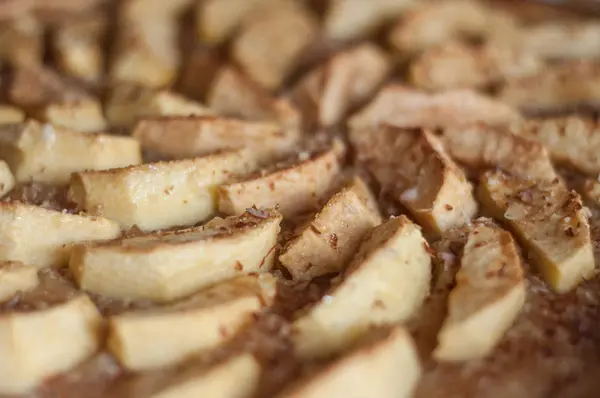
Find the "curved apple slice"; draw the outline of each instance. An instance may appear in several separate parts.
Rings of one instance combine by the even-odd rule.
[[[272,6],[264,8],[243,24],[238,34],[234,37],[231,47],[231,55],[233,60],[240,65],[250,78],[269,90],[277,90],[292,72],[296,62],[312,42],[318,35],[318,22],[312,12],[303,3],[293,2],[279,2]]]
[[[578,116],[569,116],[562,118],[536,119],[527,120],[517,131],[524,136],[539,141],[548,151],[554,161],[572,167],[588,176],[596,178],[600,172],[600,160],[597,155],[600,150],[600,120]]]
[[[344,143],[336,139],[328,150],[312,154],[308,152],[300,154],[293,164],[280,167],[276,165],[274,170],[267,170],[256,175],[241,181],[223,185],[219,189],[220,197],[219,210],[227,215],[239,214],[247,208],[254,207],[277,207],[284,217],[295,215],[305,211],[317,209],[320,202],[332,187],[341,174],[341,163],[340,159],[345,151]],[[303,159],[303,155],[307,155],[308,159]]]
[[[480,171],[487,168],[498,168],[518,177],[526,179],[536,179],[551,180],[557,177],[547,150],[541,143],[533,139],[520,135],[516,135],[506,130],[480,125],[475,125],[467,128],[450,128],[443,131],[441,137],[442,142],[451,157],[461,164],[473,169]]]
[[[290,96],[303,112],[306,128],[313,128],[319,126],[329,127],[339,124],[350,110],[354,109],[368,99],[377,89],[386,78],[391,68],[390,63],[385,53],[375,45],[369,44],[363,44],[337,54],[323,65],[316,68],[297,84]]]
[[[408,319],[416,313],[428,293],[431,275],[431,261],[427,244],[423,237],[419,228],[403,215],[389,220],[376,228],[365,238],[349,267],[341,283],[325,296],[305,315],[297,319],[293,325],[293,340],[297,353],[304,358],[327,356],[342,351],[363,335],[374,325],[383,325],[394,324]]]
[[[520,44],[525,50],[538,56],[548,59],[588,59],[600,57],[600,25],[597,20],[593,20],[587,21],[584,20],[575,22],[559,21],[550,21],[522,27]]]
[[[516,77],[508,80],[498,93],[498,99],[527,113],[538,114],[562,112],[566,110],[570,111],[579,107],[592,107],[597,109],[600,105],[600,78],[599,80],[600,67],[597,62],[588,60],[571,60],[553,65],[549,65],[534,74]]]
[[[526,247],[547,283],[557,292],[562,293],[570,290],[583,280],[593,275],[595,265],[589,224],[579,195],[573,191],[569,191],[558,179],[551,181],[525,181],[497,172],[484,174],[479,189],[479,196],[484,208],[497,219],[504,221],[513,231],[522,244]]]
[[[99,132],[104,131],[109,127],[103,113],[102,104],[97,99],[83,99],[75,101],[52,102],[46,105],[38,112],[36,112],[36,117],[45,122],[60,127],[66,128],[80,132]]]
[[[36,267],[17,262],[10,262],[0,263],[0,302],[7,300],[19,292],[25,292],[34,289],[39,284],[38,271]]]
[[[229,340],[243,327],[251,323],[253,313],[260,311],[263,305],[272,303],[276,290],[276,279],[268,273],[254,276],[244,276],[221,283],[199,292],[177,303],[144,311],[127,313],[111,317],[109,324],[108,348],[126,368],[135,371],[149,370],[179,363],[202,351],[215,348]]]
[[[67,370],[73,367],[95,352],[99,346],[99,336],[102,319],[93,302],[86,295],[81,295],[62,304],[42,310],[31,312],[16,312],[0,314],[0,375],[0,394],[13,394],[26,393],[47,378]]]
[[[162,117],[144,118],[138,122],[132,132],[132,136],[140,141],[142,148],[160,156],[171,158],[182,158],[205,155],[222,150],[242,148],[249,148],[260,157],[272,158],[291,152],[298,140],[298,136],[287,134],[277,123],[269,122],[247,121],[227,118],[206,116],[204,117]]]
[[[97,293],[120,298],[147,299],[164,302],[183,297],[204,287],[238,275],[269,270],[273,263],[278,235],[282,218],[277,212],[249,209],[250,213],[224,219],[215,219],[201,227],[165,233],[158,233],[139,237],[125,238],[110,242],[82,245],[76,247],[71,258],[70,267],[80,288]]]
[[[356,152],[357,160],[365,165],[386,192],[407,208],[415,219],[425,228],[427,233],[437,236],[453,228],[465,225],[476,214],[478,206],[473,196],[473,188],[463,172],[447,154],[438,138],[428,131],[398,128],[383,124],[377,129],[366,131],[355,130],[351,133],[350,138]]]
[[[86,241],[97,240],[108,240],[116,238],[121,235],[121,230],[118,224],[108,219],[63,213],[58,211],[48,210],[36,206],[23,204],[19,202],[12,202],[8,203],[0,203],[0,239],[2,243],[0,247],[0,261],[19,261],[39,268],[52,266],[57,267],[66,265],[74,244]]]
[[[247,150],[220,153],[198,158],[146,164],[102,171],[87,171],[73,174],[68,195],[80,208],[92,214],[100,215],[119,222],[125,229],[135,225],[145,231],[193,225],[214,215],[218,204],[217,187],[221,184],[231,181],[236,177],[246,175],[256,168],[255,160]]]
[[[526,283],[520,256],[516,245],[510,233],[497,227],[480,224],[470,230],[461,260],[461,267],[456,276],[456,285],[449,294],[448,315],[438,335],[438,345],[433,355],[436,359],[442,361],[459,361],[483,357],[491,352],[518,315],[524,304],[526,293]]]
[[[68,182],[71,173],[84,170],[94,170],[128,166],[141,163],[141,152],[139,142],[133,138],[108,135],[81,133],[60,128],[30,120],[22,124],[0,126],[0,157],[6,161],[14,174],[16,181],[23,182],[39,181],[55,184],[63,184]]]
[[[122,84],[116,86],[110,91],[105,110],[108,120],[112,126],[121,127],[128,127],[132,125],[141,118],[163,116],[189,116],[212,115],[213,112],[200,103],[189,99],[179,94],[166,90],[158,90],[126,84]]]
[[[52,40],[52,48],[58,68],[68,76],[72,76],[88,83],[99,84],[103,75],[103,69],[106,59],[103,47],[103,41],[109,26],[108,13],[95,13],[89,16],[83,16],[70,23],[59,26],[55,31]]]
[[[287,243],[279,257],[280,261],[295,279],[305,278],[309,279],[318,276],[341,271],[345,267],[366,233],[382,222],[377,203],[369,189],[361,179],[355,178],[353,182],[334,195],[322,208],[308,225],[294,238]]]
[[[325,398],[347,396],[360,397],[407,398],[411,397],[421,374],[421,367],[416,349],[409,333],[404,328],[397,326],[386,336],[377,338],[359,347],[304,379],[298,381],[276,396],[279,398]]]
[[[522,50],[513,44],[497,43],[487,43],[481,46],[475,46],[461,41],[453,40],[427,50],[416,59],[410,66],[410,81],[417,87],[431,91],[441,91],[465,88],[486,89],[495,84],[501,83],[508,78],[522,76],[537,72],[543,65],[540,59],[533,54]]]
[[[357,135],[361,130],[377,128],[380,124],[387,123],[400,127],[415,128],[413,127],[434,128],[457,127],[467,126],[480,122],[495,126],[506,126],[521,121],[521,116],[517,111],[504,103],[485,96],[471,90],[463,89],[450,90],[438,93],[429,93],[397,84],[389,84],[381,90],[377,96],[364,108],[349,119],[348,124],[351,132],[355,130]]]
[[[216,76],[208,94],[207,102],[208,106],[220,115],[248,120],[255,120],[279,123],[287,134],[295,135],[299,133],[301,121],[300,114],[288,98],[273,98],[270,93],[249,79],[242,73],[232,67],[224,67]]]

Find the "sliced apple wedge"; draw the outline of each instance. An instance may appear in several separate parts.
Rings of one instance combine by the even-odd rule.
[[[309,8],[302,3],[280,1],[269,7],[262,8],[260,13],[256,13],[241,26],[240,31],[233,40],[231,51],[231,55],[234,61],[239,64],[252,80],[269,90],[278,89],[285,80],[292,73],[295,63],[318,35],[318,21]]]
[[[142,2],[122,2],[118,4],[120,8],[117,34],[115,38],[111,56],[111,62],[109,74],[111,82],[136,84],[146,87],[157,88],[167,86],[174,81],[180,61],[177,43],[178,23],[175,15],[172,15],[164,9],[163,4],[168,7],[168,3],[162,3],[154,2],[150,4]]]
[[[107,122],[104,116],[101,103],[95,99],[83,99],[76,101],[54,102],[46,105],[36,114],[37,118],[43,121],[59,127],[63,127],[80,132],[98,132],[105,131],[108,126]]]
[[[472,45],[460,40],[452,40],[423,52],[410,66],[410,81],[417,87],[432,91],[440,91],[465,88],[481,89],[485,90],[491,86],[503,82],[506,78],[522,76],[535,73],[542,68],[543,64],[534,54],[524,51],[512,43],[494,42],[481,45]]]
[[[13,175],[8,165],[4,160],[0,160],[0,197],[2,197],[12,190],[15,185],[15,180]]]
[[[31,64],[27,65],[21,65],[12,71],[12,77],[8,90],[8,96],[11,103],[29,112],[33,113],[37,112],[45,105],[52,102],[67,102],[90,98],[89,94],[78,86],[71,84],[63,77],[50,68],[39,64]]]
[[[518,177],[526,179],[538,179],[551,180],[558,177],[545,146],[536,140],[512,133],[506,130],[482,125],[475,125],[465,128],[449,128],[444,130],[441,136],[442,142],[449,155],[461,164],[480,172],[481,169],[498,168]]]
[[[439,361],[460,361],[483,357],[489,354],[495,347],[506,331],[512,324],[524,305],[526,293],[526,283],[521,259],[516,245],[510,233],[500,228],[483,223],[476,225],[470,230],[461,260],[461,267],[456,276],[456,284],[449,295],[448,315],[438,335],[438,344],[433,356]]]
[[[158,90],[126,84],[116,85],[110,92],[106,105],[106,112],[107,118],[112,126],[121,127],[128,127],[132,126],[141,118],[161,116],[194,116],[211,115],[215,113],[200,103],[189,99],[179,94],[166,90]]]
[[[202,227],[117,240],[100,244],[77,245],[71,258],[70,267],[80,288],[97,293],[121,298],[146,299],[165,302],[183,297],[202,288],[238,275],[269,270],[273,264],[281,215],[273,211],[249,209],[249,213],[224,219],[214,219]]]
[[[186,371],[174,379],[165,387],[150,396],[152,398],[195,398],[200,397],[223,398],[250,398],[254,396],[258,388],[262,371],[262,367],[258,360],[250,352],[236,355],[207,369]]]
[[[323,65],[318,67],[301,80],[293,90],[292,98],[303,112],[305,120],[305,125],[311,127],[315,125],[328,127],[339,124],[348,112],[368,99],[382,83],[390,71],[391,65],[385,53],[375,45],[369,44],[363,44],[339,53]]]
[[[0,263],[0,302],[7,300],[19,292],[25,292],[34,289],[39,284],[38,271],[36,267],[18,262],[9,261],[7,262]]]
[[[162,117],[144,118],[138,122],[132,132],[132,136],[140,141],[142,148],[162,156],[173,158],[181,158],[205,155],[219,150],[241,148],[249,148],[260,157],[278,157],[291,152],[298,140],[298,136],[284,132],[277,123],[270,122],[246,121],[228,118],[205,116],[198,117]]]
[[[552,159],[558,163],[570,166],[587,175],[596,178],[600,172],[600,159],[597,154],[600,149],[600,120],[578,116],[569,116],[564,118],[534,119],[528,120],[517,130],[519,134],[537,140],[546,147]]]
[[[372,325],[381,325],[394,324],[408,319],[416,313],[428,293],[431,276],[431,260],[426,243],[419,228],[403,215],[389,220],[376,228],[365,238],[353,260],[348,267],[341,284],[328,293],[305,315],[297,319],[293,325],[293,340],[297,354],[304,358],[328,356],[342,351],[363,335]]]
[[[250,120],[278,122],[284,130],[290,134],[297,134],[300,128],[301,120],[300,113],[288,99],[271,97],[270,93],[249,79],[233,67],[224,67],[216,76],[208,94],[207,102],[208,106],[220,115]]]
[[[260,207],[277,207],[284,217],[295,215],[310,210],[316,210],[320,202],[341,175],[341,158],[345,152],[345,145],[336,138],[329,149],[317,153],[301,152],[298,156],[282,167],[276,165],[274,169],[262,172],[238,182],[222,185],[219,189],[219,211],[229,215],[240,214],[245,209],[253,206]]]
[[[256,168],[254,157],[246,150],[224,152],[197,158],[146,164],[117,169],[74,173],[71,179],[68,197],[82,209],[92,214],[103,216],[118,222],[126,229],[135,225],[144,231],[163,229],[178,226],[191,226],[214,215],[218,204],[217,187],[221,184],[231,181],[236,177],[247,175]]]
[[[0,105],[0,124],[11,124],[20,123],[24,122],[26,117],[25,112],[21,109],[17,107],[9,105]]]
[[[27,182],[36,181],[54,184],[63,184],[68,182],[71,173],[88,169],[94,170],[128,166],[141,163],[141,152],[139,143],[133,138],[108,135],[75,132],[30,120],[23,124],[8,125],[0,126],[0,157],[6,161],[18,182]]]
[[[0,394],[25,394],[49,377],[56,375],[73,367],[95,352],[99,346],[100,329],[102,318],[92,301],[86,295],[80,295],[60,305],[32,312],[12,312],[0,314],[0,375]]]
[[[379,124],[387,123],[400,127],[420,127],[429,128],[462,127],[482,122],[492,126],[506,126],[520,121],[521,117],[516,110],[505,104],[470,90],[460,89],[431,94],[396,84],[390,84],[383,88],[371,103],[348,120],[348,124],[351,131],[358,131],[371,128],[376,128]]]
[[[498,99],[527,113],[539,114],[565,111],[580,107],[592,107],[596,108],[600,106],[600,80],[598,76],[600,72],[600,66],[597,62],[588,60],[572,60],[554,65],[549,65],[534,74],[508,79],[498,94]]]
[[[262,306],[272,302],[276,293],[276,279],[268,273],[252,276],[244,276],[220,283],[173,304],[145,311],[125,313],[110,318],[108,344],[109,349],[127,369],[134,371],[148,370],[179,363],[202,351],[215,348],[230,339],[244,326],[251,322],[253,313],[260,311]]]
[[[409,333],[403,327],[397,326],[387,336],[376,338],[345,355],[311,375],[294,383],[279,394],[276,398],[308,398],[353,397],[406,398],[411,397],[421,374],[421,367],[416,349]]]
[[[90,16],[85,17],[72,21],[68,24],[62,24],[56,31],[52,41],[52,45],[53,51],[56,56],[56,62],[61,71],[66,74],[90,83],[99,83],[102,77],[105,60],[105,55],[103,49],[103,42],[106,31],[109,25],[107,15],[100,13],[95,13]]]
[[[592,59],[600,57],[600,23],[596,20],[566,21],[553,21],[549,21],[523,27],[521,37],[521,44],[525,50],[543,58],[552,60],[561,59]]]
[[[384,191],[407,208],[418,222],[425,228],[427,233],[433,236],[439,235],[450,229],[464,225],[477,213],[478,206],[473,196],[473,188],[463,172],[445,152],[439,139],[429,132],[417,129],[405,129],[384,125],[368,131],[355,130],[351,132],[350,139],[355,149],[357,160],[369,170],[377,180]]]
[[[479,196],[485,210],[498,219],[506,222],[529,252],[538,268],[548,284],[557,292],[562,293],[569,291],[580,282],[593,274],[595,266],[589,224],[579,195],[573,191],[569,191],[558,179],[548,182],[525,181],[497,172],[485,174],[482,178],[479,189]]]
[[[345,267],[364,236],[373,228],[381,223],[382,219],[375,199],[366,184],[360,178],[355,178],[350,184],[332,196],[307,226],[302,229],[298,235],[287,243],[279,257],[280,261],[290,273],[294,279],[310,279],[314,277],[340,271]]]
[[[0,261],[20,261],[40,268],[52,266],[59,267],[67,264],[73,244],[85,241],[98,240],[108,240],[116,238],[122,233],[118,223],[99,217],[89,217],[81,215],[67,214],[17,202],[0,203]]]

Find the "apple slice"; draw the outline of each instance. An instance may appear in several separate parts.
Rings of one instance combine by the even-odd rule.
[[[68,214],[59,211],[47,210],[37,206],[23,204],[19,202],[0,202],[0,239],[2,243],[0,247],[0,261],[20,261],[38,268],[49,267],[61,267],[68,263],[73,244],[86,241],[97,240],[108,240],[116,238],[121,235],[121,229],[117,223],[100,217],[90,217],[82,215]]]
[[[71,173],[84,170],[96,170],[127,166],[141,163],[141,153],[139,143],[133,138],[99,134],[91,134],[71,131],[30,120],[23,124],[8,125],[0,126],[0,157],[6,161],[18,182],[27,182],[36,181],[54,184],[63,184],[68,182]]]
[[[547,149],[538,141],[525,136],[513,134],[507,130],[483,125],[475,125],[464,128],[448,128],[443,131],[441,137],[442,142],[451,157],[461,164],[480,172],[483,169],[497,168],[524,179],[538,179],[551,180],[557,177]]]
[[[573,191],[569,191],[558,179],[551,181],[525,181],[497,172],[484,174],[479,187],[479,196],[484,208],[497,219],[505,221],[528,251],[547,283],[557,292],[563,293],[572,289],[583,280],[592,276],[595,268],[593,249],[590,234],[590,227],[579,195]]]
[[[214,219],[202,227],[121,239],[101,244],[83,244],[76,247],[71,258],[70,267],[81,289],[118,298],[145,299],[163,302],[181,298],[202,288],[238,275],[269,270],[273,265],[281,216],[273,211],[250,209],[248,213],[225,219]]]
[[[0,263],[0,302],[5,301],[9,299],[19,292],[25,292],[33,289],[39,284],[38,271],[36,267],[30,265],[26,265],[20,262],[15,262],[9,261],[7,262]]]
[[[431,260],[426,243],[419,228],[403,215],[389,220],[376,228],[366,237],[344,275],[341,283],[324,296],[309,312],[296,320],[293,325],[293,341],[298,355],[303,358],[310,358],[328,356],[342,351],[363,335],[374,325],[388,325],[408,320],[417,312],[428,293],[431,276]]]
[[[220,153],[198,158],[154,163],[100,171],[88,171],[72,174],[68,197],[82,209],[92,214],[103,216],[118,222],[126,229],[135,225],[144,231],[163,229],[178,226],[189,226],[205,220],[214,215],[218,204],[217,187],[238,177],[248,174],[256,168],[254,158],[248,151],[241,150]]]
[[[292,92],[292,98],[303,112],[307,129],[316,126],[330,127],[341,123],[348,112],[353,110],[369,98],[378,88],[386,78],[391,69],[391,65],[385,53],[375,45],[369,44],[363,44],[337,54],[324,64],[315,69],[299,82]]]
[[[404,328],[397,326],[386,336],[377,338],[353,350],[349,353],[293,384],[277,395],[277,398],[314,398],[351,397],[411,398],[421,374],[421,367],[416,349],[409,333]]]
[[[517,130],[519,134],[538,141],[546,148],[555,162],[569,166],[595,179],[600,173],[600,160],[597,155],[600,145],[600,120],[578,116],[569,116],[564,118],[532,119],[528,120]]]
[[[351,132],[350,139],[355,148],[357,160],[367,168],[378,181],[383,191],[406,207],[412,215],[425,229],[429,235],[438,236],[449,230],[466,224],[477,212],[478,206],[473,196],[473,188],[463,172],[447,154],[438,138],[428,131],[416,129],[405,129],[384,125],[376,129],[364,131],[356,130]]]
[[[93,302],[86,295],[80,295],[62,304],[32,312],[12,312],[0,314],[0,375],[0,394],[23,394],[28,392],[46,379],[72,368],[94,353],[100,345],[100,330],[102,319]]]
[[[381,124],[388,123],[395,126],[412,128],[417,127],[431,128],[462,127],[482,122],[492,126],[507,126],[520,121],[521,117],[515,109],[501,102],[485,96],[471,90],[459,89],[432,94],[397,84],[389,84],[381,90],[377,96],[364,108],[349,119],[348,125],[351,131],[358,131],[376,128]]]
[[[461,261],[461,267],[456,276],[456,285],[449,294],[448,315],[438,335],[438,346],[434,352],[434,357],[439,361],[462,361],[486,356],[493,350],[506,331],[514,322],[524,305],[526,293],[526,283],[520,256],[516,245],[510,233],[497,227],[482,223],[474,226],[469,232]]]
[[[62,127],[80,132],[101,132],[107,129],[108,125],[103,113],[102,105],[97,99],[82,99],[75,101],[52,102],[46,105],[38,112],[36,112],[36,117],[42,121],[49,123],[58,127]]]
[[[297,157],[282,166],[276,165],[273,169],[262,172],[239,181],[223,185],[219,189],[220,198],[219,211],[229,215],[240,214],[245,209],[253,206],[260,207],[277,207],[284,217],[292,216],[310,210],[318,208],[319,203],[332,187],[341,174],[341,159],[345,151],[345,146],[341,141],[336,139],[329,148],[320,152],[300,152]]]
[[[271,122],[247,121],[230,118],[203,116],[197,117],[154,117],[141,119],[133,129],[132,136],[140,141],[142,148],[163,157],[174,158],[181,158],[199,156],[222,150],[242,148],[248,148],[259,157],[268,159],[281,156],[292,152],[296,145],[299,137],[284,131],[277,123]]]
[[[262,306],[271,304],[276,293],[276,279],[269,274],[244,276],[220,283],[173,304],[137,312],[130,312],[111,317],[109,323],[108,348],[127,369],[134,371],[149,370],[179,363],[202,351],[213,349],[229,340],[243,327],[251,323],[254,313],[260,311]]]
[[[262,372],[262,366],[256,358],[250,353],[236,355],[207,369],[198,370],[194,369],[185,372],[173,380],[165,387],[150,396],[150,398],[195,398],[200,397],[223,398],[252,398],[258,389]]]
[[[382,220],[376,201],[366,184],[360,178],[355,178],[351,183],[331,197],[309,224],[300,231],[298,235],[290,240],[283,249],[279,257],[280,261],[290,273],[294,279],[308,279],[325,274],[342,271],[356,250],[362,239],[370,230],[380,224]]]

